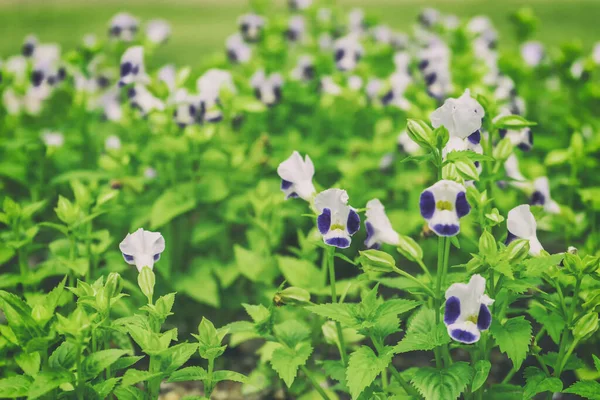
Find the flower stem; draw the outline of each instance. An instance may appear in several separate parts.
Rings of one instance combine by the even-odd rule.
[[[328,396],[322,387],[319,385],[306,366],[302,365],[301,364],[300,368],[309,380],[310,381],[312,385],[322,398],[324,400],[330,400]]]
[[[335,247],[332,246],[327,249],[329,271],[330,283],[332,299],[332,303],[337,303],[336,283],[335,274],[334,261],[335,263]],[[340,354],[342,361],[345,366],[347,365],[347,354],[343,335],[343,331],[340,322],[337,321],[335,322],[340,345]]]
[[[211,395],[214,388],[213,385],[213,379],[214,363],[214,359],[210,358],[208,360],[208,373],[206,381],[207,382],[205,386],[205,396],[209,399]]]
[[[560,342],[559,348],[559,352],[557,362],[558,368],[554,372],[554,376],[560,378],[563,369],[567,359],[570,354],[565,354],[567,351],[567,345],[568,337],[570,329],[570,325],[572,324],[579,298],[579,293],[581,286],[582,279],[578,275],[571,304],[567,318],[567,322],[563,330]]]

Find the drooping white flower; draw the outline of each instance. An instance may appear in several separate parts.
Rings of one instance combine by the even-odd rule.
[[[584,61],[580,59],[574,62],[571,66],[570,70],[569,70],[572,77],[576,79],[581,79],[583,75],[585,70]]]
[[[171,28],[170,24],[166,21],[161,19],[156,19],[148,21],[146,28],[146,37],[150,42],[155,44],[159,44],[163,43],[167,41],[171,34]]]
[[[14,77],[16,82],[20,84],[24,82],[27,78],[28,60],[23,56],[19,55],[17,56],[13,56],[8,58],[4,64],[4,72]]]
[[[370,249],[373,248],[377,249],[380,248],[381,244],[389,244],[395,246],[399,244],[399,235],[393,228],[390,221],[385,212],[385,209],[379,199],[371,199],[366,206],[366,215],[365,226],[367,234],[365,242],[365,246]]]
[[[260,38],[265,21],[263,17],[256,14],[246,14],[239,17],[238,22],[239,27],[242,35],[245,41],[250,42],[257,42]]]
[[[528,151],[532,149],[533,143],[533,133],[530,127],[515,130],[500,129],[499,132],[501,139],[506,137],[511,141],[512,145],[517,147],[523,151]]]
[[[111,19],[110,24],[109,32],[110,36],[124,41],[129,42],[133,40],[138,29],[138,19],[127,13],[118,13]]]
[[[529,241],[531,255],[538,255],[543,249],[543,248],[537,237],[537,224],[535,218],[531,212],[529,205],[525,204],[516,207],[509,211],[507,221],[508,235],[506,241],[507,245],[515,239],[525,239]]]
[[[485,294],[485,287],[486,281],[481,275],[475,274],[470,279],[469,284],[459,283],[454,283],[447,290],[445,294],[446,302],[444,316],[444,322],[447,327],[448,333],[452,339],[462,343],[469,344],[476,343],[480,338],[480,332],[489,329],[492,320],[492,316],[489,307],[495,301]]]
[[[456,136],[462,138],[466,138],[480,129],[482,125],[482,119],[485,114],[483,107],[474,99],[470,95],[470,90],[466,89],[464,93],[458,99],[450,98],[446,100],[442,106],[434,111],[430,116],[433,127],[436,128],[443,126],[448,130],[450,136]]]
[[[119,97],[119,92],[116,87],[110,90],[109,90],[100,98],[99,103],[103,110],[103,114],[106,119],[110,121],[116,122],[120,121],[123,115],[123,111],[121,105]]]
[[[426,47],[418,53],[419,62],[418,66],[422,74],[429,93],[433,97],[440,100],[446,96],[452,89],[450,66],[450,56],[451,52],[446,43],[436,36],[425,39]]]
[[[410,103],[404,96],[406,89],[412,81],[412,79],[409,74],[403,71],[398,71],[391,75],[389,79],[390,89],[387,93],[385,93],[381,99],[382,104],[394,106],[406,111],[411,107]]]
[[[145,115],[146,115],[154,111],[162,111],[165,109],[165,105],[163,101],[153,95],[145,86],[140,84],[135,84],[128,92],[131,106],[138,109]]]
[[[120,77],[119,86],[124,86],[131,83],[140,83],[144,84],[148,83],[148,78],[145,71],[144,58],[144,50],[142,46],[134,46],[128,48],[122,55],[120,63]]]
[[[177,72],[176,68],[174,64],[169,64],[164,66],[158,71],[157,76],[158,80],[164,83],[167,87],[170,93],[172,93],[176,90]]]
[[[122,146],[121,141],[119,137],[115,135],[110,135],[105,141],[105,148],[108,150],[120,150]]]
[[[62,147],[64,144],[64,135],[61,133],[48,130],[43,130],[41,136],[44,143],[47,147]]]
[[[145,267],[153,268],[155,262],[159,261],[161,253],[165,250],[165,241],[162,235],[158,232],[151,232],[141,228],[136,231],[127,235],[124,240],[120,243],[119,247],[126,262],[131,265],[135,265],[139,272]]]
[[[299,15],[295,15],[290,18],[288,25],[288,29],[286,31],[286,36],[289,41],[294,42],[302,42],[304,39],[306,28],[305,20],[303,16]]]
[[[297,63],[291,74],[292,79],[296,80],[307,81],[312,80],[315,76],[315,70],[313,57],[309,55],[304,55],[299,58]]]
[[[351,71],[355,69],[364,52],[364,50],[358,39],[355,35],[348,35],[334,41],[334,57],[337,69],[341,71]]]
[[[536,179],[533,183],[534,191],[530,200],[530,204],[534,206],[536,205],[543,206],[544,210],[549,213],[554,214],[560,214],[560,207],[557,202],[552,199],[550,193],[550,188],[549,181],[547,177],[543,176]]]
[[[328,245],[340,248],[346,248],[350,246],[351,238],[360,228],[360,218],[356,211],[348,205],[348,195],[345,190],[337,189],[328,189],[318,194],[315,198],[315,207],[318,213],[317,222],[317,227],[323,238],[324,243]]]
[[[448,180],[441,180],[436,183],[421,193],[420,200],[420,210],[421,214],[428,222],[429,228],[439,236],[454,236],[458,234],[460,230],[460,219],[468,214],[471,208],[466,198],[466,190],[464,186],[456,182]]]
[[[530,186],[525,177],[521,173],[519,168],[518,159],[515,154],[511,154],[504,163],[504,167],[506,172],[506,176],[510,179],[509,184],[522,190],[527,190]]]
[[[397,139],[397,143],[400,151],[402,151],[410,155],[414,155],[420,152],[420,146],[416,142],[411,139],[406,130],[404,130],[398,135]]]
[[[283,81],[281,74],[277,73],[273,73],[269,75],[266,75],[263,69],[259,69],[251,78],[251,85],[254,90],[256,98],[262,101],[266,105],[270,107],[281,101]]]
[[[543,44],[537,41],[530,41],[525,43],[521,47],[521,55],[524,61],[528,66],[533,67],[538,66],[544,58],[544,48]]]
[[[392,31],[390,27],[386,25],[377,25],[371,29],[371,34],[374,40],[377,42],[385,44],[390,44],[392,37]]]
[[[239,63],[244,64],[250,61],[252,54],[252,50],[250,46],[245,43],[240,33],[236,33],[228,37],[226,41],[226,47],[227,55],[229,59],[232,63]]]
[[[316,191],[312,182],[314,174],[314,166],[312,161],[307,154],[303,160],[300,154],[295,150],[291,156],[280,164],[277,169],[278,174],[282,180],[281,185],[281,189],[284,193],[286,199],[299,197],[306,201],[310,201]]]
[[[471,32],[477,35],[480,40],[481,38],[488,48],[494,48],[498,37],[498,34],[491,21],[488,16],[478,16],[471,18],[466,28]]]
[[[401,72],[407,74],[409,74],[409,66],[411,58],[409,53],[405,51],[400,51],[395,53],[394,58],[394,63],[396,72]]]
[[[38,44],[36,47],[32,57],[33,59],[33,70],[31,74],[31,79],[33,86],[38,87],[45,83],[52,85],[60,80],[64,79],[64,69],[61,69],[62,73],[59,78],[59,67],[61,50],[59,45],[50,43],[48,44]]]
[[[222,91],[225,90],[231,93],[236,93],[236,89],[230,72],[219,69],[210,69],[203,74],[196,82],[196,86],[199,92],[199,108],[200,118],[205,121],[212,122],[217,122],[222,120],[223,116],[219,100]]]
[[[441,13],[437,9],[431,8],[425,8],[419,15],[419,22],[426,27],[431,27],[439,22],[441,18]]]

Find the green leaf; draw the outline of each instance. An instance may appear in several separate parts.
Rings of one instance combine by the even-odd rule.
[[[278,266],[286,280],[290,285],[295,286],[309,290],[312,293],[323,287],[323,276],[320,270],[310,261],[290,257],[278,256],[277,258]]]
[[[69,369],[75,364],[77,355],[77,350],[76,345],[70,342],[65,341],[51,354],[48,361],[51,368],[56,369],[62,368],[63,369]]]
[[[27,352],[20,352],[15,358],[15,360],[19,366],[27,375],[34,376],[39,372],[40,368],[41,357],[39,352],[25,353]]]
[[[507,354],[513,363],[514,369],[519,369],[527,354],[531,340],[531,336],[532,328],[530,322],[523,316],[509,319],[503,324],[495,320],[493,322],[490,331],[499,346],[501,351]]]
[[[494,129],[519,129],[534,126],[538,124],[534,122],[529,121],[522,117],[518,115],[507,115],[495,119],[494,124]]]
[[[111,349],[106,350],[102,350],[85,357],[82,364],[82,376],[84,380],[90,380],[94,378],[107,368],[117,361],[119,358],[128,353],[128,350]]]
[[[531,398],[538,393],[549,391],[552,393],[559,392],[563,389],[562,381],[560,379],[552,377],[548,377],[545,373],[536,367],[527,367],[524,372],[524,376],[526,380],[526,384],[524,388],[524,392],[523,399],[526,400]]]
[[[165,225],[178,216],[186,213],[194,209],[197,203],[194,193],[196,189],[194,182],[188,182],[173,187],[164,191],[162,195],[157,198],[152,206],[150,217],[150,229],[155,230]]]
[[[111,393],[118,382],[120,378],[111,378],[109,379],[101,382],[93,386],[94,391],[95,391],[100,399],[107,399],[110,394]]]
[[[370,347],[362,346],[350,355],[348,366],[346,373],[346,381],[352,398],[355,399],[360,395],[362,391],[372,383],[380,373],[386,369],[393,357],[393,353],[389,347],[381,356],[376,355]]]
[[[171,347],[170,347],[157,355],[160,361],[160,370],[167,374],[171,373],[183,365],[198,349],[198,344],[194,343],[182,343]]]
[[[121,386],[131,386],[144,381],[148,381],[151,379],[159,377],[163,375],[163,372],[155,372],[145,371],[134,369],[128,369],[123,376],[121,382]]]
[[[270,281],[269,274],[264,273],[267,268],[270,261],[258,253],[235,244],[234,248],[235,260],[240,273],[249,279],[253,282],[266,282]]]
[[[358,322],[353,313],[352,308],[350,304],[338,303],[327,303],[323,304],[305,307],[309,311],[316,314],[339,322],[343,325],[348,326],[355,326]]]
[[[223,370],[213,372],[213,377],[212,381],[216,383],[225,380],[243,383],[247,382],[247,377],[240,373],[233,371]]]
[[[523,389],[521,386],[517,386],[508,384],[495,384],[490,387],[486,393],[486,400],[523,400]]]
[[[186,273],[175,276],[173,284],[178,293],[181,293],[186,295],[200,303],[206,304],[217,308],[221,305],[220,298],[219,286],[215,277],[210,269],[201,267],[199,268],[191,268],[191,271],[186,271]]]
[[[384,273],[393,271],[395,267],[395,261],[393,257],[387,253],[382,251],[372,249],[370,250],[360,251],[359,254],[360,254],[359,261],[365,271],[376,272],[382,272]]]
[[[191,183],[194,185],[198,203],[203,204],[209,204],[218,202],[226,198],[229,194],[230,190],[228,185],[224,178],[211,174],[211,176],[198,183]]]
[[[122,369],[127,368],[135,364],[145,356],[126,356],[128,357],[123,357],[119,358],[112,366],[111,368],[114,372],[115,371]]]
[[[473,370],[466,362],[457,362],[450,366],[441,370],[429,367],[419,368],[413,376],[411,382],[426,400],[456,400],[466,388],[473,375]]]
[[[587,399],[592,400],[600,400],[600,383],[593,381],[579,381],[572,385],[562,392],[565,393],[575,394]]]
[[[394,348],[394,353],[403,353],[418,350],[430,350],[450,342],[450,338],[444,325],[441,323],[436,326],[435,319],[435,311],[424,307],[418,310],[409,322],[407,331],[405,336]]]
[[[308,343],[304,342],[299,344],[294,348],[290,349],[282,346],[274,350],[270,361],[273,368],[284,381],[287,386],[291,387],[295,379],[299,367],[305,365],[313,350],[312,346]]]
[[[297,320],[291,319],[274,326],[274,331],[275,335],[279,340],[283,342],[289,347],[293,348],[301,342],[309,338],[311,332],[309,328],[306,324],[302,323]]]
[[[44,371],[37,375],[29,388],[28,395],[28,399],[35,399],[57,388],[62,384],[72,382],[74,378],[73,374],[64,370],[52,370],[50,371]]]
[[[221,346],[221,342],[224,335],[222,336],[218,333],[211,321],[203,317],[198,328],[199,334],[193,336],[196,337],[199,343],[199,353],[202,358],[207,359],[214,359],[222,355],[227,346]]]
[[[176,371],[171,374],[167,382],[174,382],[197,381],[202,381],[208,378],[207,372],[204,368],[198,367],[187,367]]]
[[[470,391],[474,392],[484,385],[486,381],[490,371],[491,367],[491,363],[487,360],[480,360],[475,363],[474,367],[475,373]]]
[[[145,393],[139,389],[135,387],[131,386],[119,386],[114,390],[114,394],[118,400],[138,400],[145,399]]]
[[[547,256],[534,257],[527,260],[524,263],[526,271],[525,272],[525,276],[532,277],[540,277],[549,270],[548,269],[556,266],[564,259],[564,254],[560,253],[556,254]]]
[[[592,355],[593,359],[594,365],[598,373],[599,372],[600,374],[600,360],[596,355]]]
[[[8,378],[0,379],[0,398],[15,398],[27,396],[27,394],[32,382],[32,379],[26,376],[20,375],[16,375]]]
[[[31,307],[24,302],[14,294],[4,291],[0,291],[0,308],[4,311],[5,317],[9,325],[19,342],[24,344],[32,338],[44,336],[41,330],[37,323],[32,317],[32,312]]]

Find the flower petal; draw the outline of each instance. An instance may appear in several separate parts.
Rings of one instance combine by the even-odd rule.
[[[481,303],[479,313],[477,320],[477,328],[480,330],[488,330],[491,324],[492,318],[491,314],[487,305]]]
[[[518,206],[509,211],[507,221],[507,227],[510,232],[519,238],[528,239],[536,236],[537,224],[533,215],[530,210],[530,205],[523,204],[523,205]]]
[[[430,219],[434,215],[435,209],[435,199],[433,194],[430,190],[426,190],[421,193],[420,199],[420,211],[422,216],[426,219]]]
[[[469,214],[471,208],[466,198],[466,194],[465,192],[461,192],[457,194],[456,199],[455,205],[456,211],[458,217],[461,218]]]
[[[328,208],[324,208],[326,209],[323,209],[321,214],[318,216],[317,220],[317,224],[319,231],[322,235],[324,235],[329,231],[331,223],[331,210]]]
[[[459,342],[467,344],[471,344],[477,342],[480,338],[480,333],[477,327],[474,323],[469,321],[462,322],[448,326],[448,332],[452,339]]]
[[[353,235],[359,230],[360,226],[360,218],[357,212],[351,209],[348,215],[347,224],[347,230],[350,235]]]
[[[459,317],[461,312],[460,301],[458,297],[452,296],[446,300],[444,315],[444,322],[447,326],[455,323]]]

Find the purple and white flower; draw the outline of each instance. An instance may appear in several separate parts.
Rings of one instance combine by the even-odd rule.
[[[363,84],[363,81],[361,77],[357,75],[352,75],[348,77],[347,84],[349,89],[353,91],[358,91],[362,88]]]
[[[313,1],[314,0],[290,0],[288,1],[289,7],[293,10],[304,10],[308,8],[312,5]]]
[[[538,178],[533,182],[534,190],[530,202],[531,205],[536,206],[543,206],[544,210],[549,213],[554,214],[560,214],[560,207],[557,202],[552,199],[550,195],[550,188],[549,181],[547,177],[543,176]]]
[[[454,283],[447,290],[445,294],[446,302],[444,316],[444,322],[451,338],[456,341],[467,344],[476,343],[480,338],[481,332],[489,329],[492,321],[492,317],[489,307],[495,301],[485,294],[485,290],[486,280],[480,274],[474,274],[470,279],[469,284],[459,283]]]
[[[138,19],[127,13],[118,13],[111,19],[109,31],[110,36],[124,41],[129,42],[133,40],[138,29]]]
[[[351,71],[355,69],[363,54],[364,50],[357,37],[351,34],[336,40],[334,47],[334,57],[337,69],[341,71]]]
[[[250,46],[245,43],[240,33],[236,33],[228,37],[226,41],[226,48],[228,59],[233,63],[237,63],[244,64],[248,62],[251,58],[252,54],[252,50]]]
[[[371,199],[366,206],[366,216],[365,225],[367,236],[364,243],[367,248],[372,249],[379,249],[382,244],[388,244],[396,246],[399,244],[399,234],[394,230],[390,221],[385,212],[385,209],[379,199]]]
[[[421,214],[428,222],[429,228],[439,236],[454,236],[458,234],[460,230],[460,219],[468,214],[471,208],[466,198],[466,190],[464,186],[456,182],[449,180],[441,180],[436,183],[421,193],[420,200],[420,210]]]
[[[146,36],[149,41],[154,44],[161,44],[167,41],[171,34],[171,28],[170,24],[166,21],[161,19],[156,19],[148,22],[146,29]]]
[[[315,76],[315,69],[313,57],[309,55],[302,55],[298,60],[298,62],[295,67],[290,74],[293,80],[297,80],[304,81],[308,81],[312,80]]]
[[[282,93],[281,89],[283,85],[283,79],[280,73],[273,73],[267,76],[262,68],[254,74],[251,79],[251,85],[254,90],[256,98],[262,101],[266,105],[270,107],[281,101]]]
[[[507,245],[515,239],[524,239],[529,241],[530,249],[529,253],[532,255],[539,255],[543,248],[537,237],[537,224],[535,218],[531,212],[529,205],[524,204],[516,207],[509,211],[507,221],[508,235],[506,241]]]
[[[527,190],[530,186],[530,185],[520,171],[519,166],[518,159],[515,154],[511,154],[507,159],[504,164],[506,175],[510,180],[508,183],[513,186],[522,190]],[[497,182],[502,188],[505,183]]]
[[[145,72],[144,57],[144,50],[142,46],[134,46],[127,49],[121,57],[120,68],[120,77],[119,86],[124,86],[133,83],[140,83],[145,84],[149,83],[149,79]]]
[[[299,43],[303,41],[305,36],[306,28],[305,20],[303,16],[299,15],[295,15],[290,18],[288,25],[288,29],[286,31],[286,36],[289,41]]]
[[[260,38],[265,21],[263,17],[256,14],[246,14],[239,17],[238,22],[239,27],[242,35],[245,41],[250,42],[257,42]]]
[[[523,151],[528,151],[532,149],[533,143],[533,134],[531,128],[527,127],[518,130],[514,130],[500,129],[499,132],[501,139],[506,137],[511,141],[512,145],[517,147]]]
[[[300,154],[295,150],[290,157],[279,165],[277,170],[278,174],[282,180],[281,185],[281,189],[284,193],[286,199],[298,197],[310,202],[316,191],[312,182],[314,174],[314,166],[312,161],[307,154],[303,160]]]
[[[320,81],[320,87],[323,93],[331,95],[336,96],[340,95],[342,93],[342,89],[335,81],[332,76],[323,76]]]
[[[481,128],[482,124],[482,120],[485,114],[483,107],[474,99],[470,95],[470,90],[466,89],[464,93],[458,99],[450,98],[446,100],[442,106],[434,111],[430,116],[433,127],[436,128],[443,126],[447,129],[451,137],[456,136],[463,139],[477,133]]]
[[[38,43],[38,40],[36,36],[32,34],[30,34],[25,38],[22,49],[22,55],[25,57],[31,57],[34,53],[36,47]]]
[[[127,235],[124,240],[120,243],[119,247],[126,262],[131,265],[135,265],[139,272],[145,267],[153,268],[155,262],[159,261],[161,254],[165,249],[165,241],[162,235],[158,232],[147,231],[141,228],[136,231]]]
[[[345,190],[337,189],[328,189],[318,194],[315,198],[315,207],[318,213],[317,222],[317,227],[323,238],[324,243],[328,245],[340,248],[346,248],[350,246],[351,238],[360,228],[360,218],[357,212],[353,208],[348,205],[348,195]]]
[[[165,107],[164,103],[158,98],[153,95],[145,86],[140,84],[136,84],[128,90],[128,94],[130,101],[131,107],[139,109],[145,116],[153,111],[163,111]]]
[[[203,74],[196,82],[196,86],[199,93],[199,111],[201,119],[210,122],[219,122],[223,117],[219,97],[222,91],[225,90],[233,94],[237,91],[230,72],[219,69],[210,69]],[[192,108],[189,113],[193,113]]]

